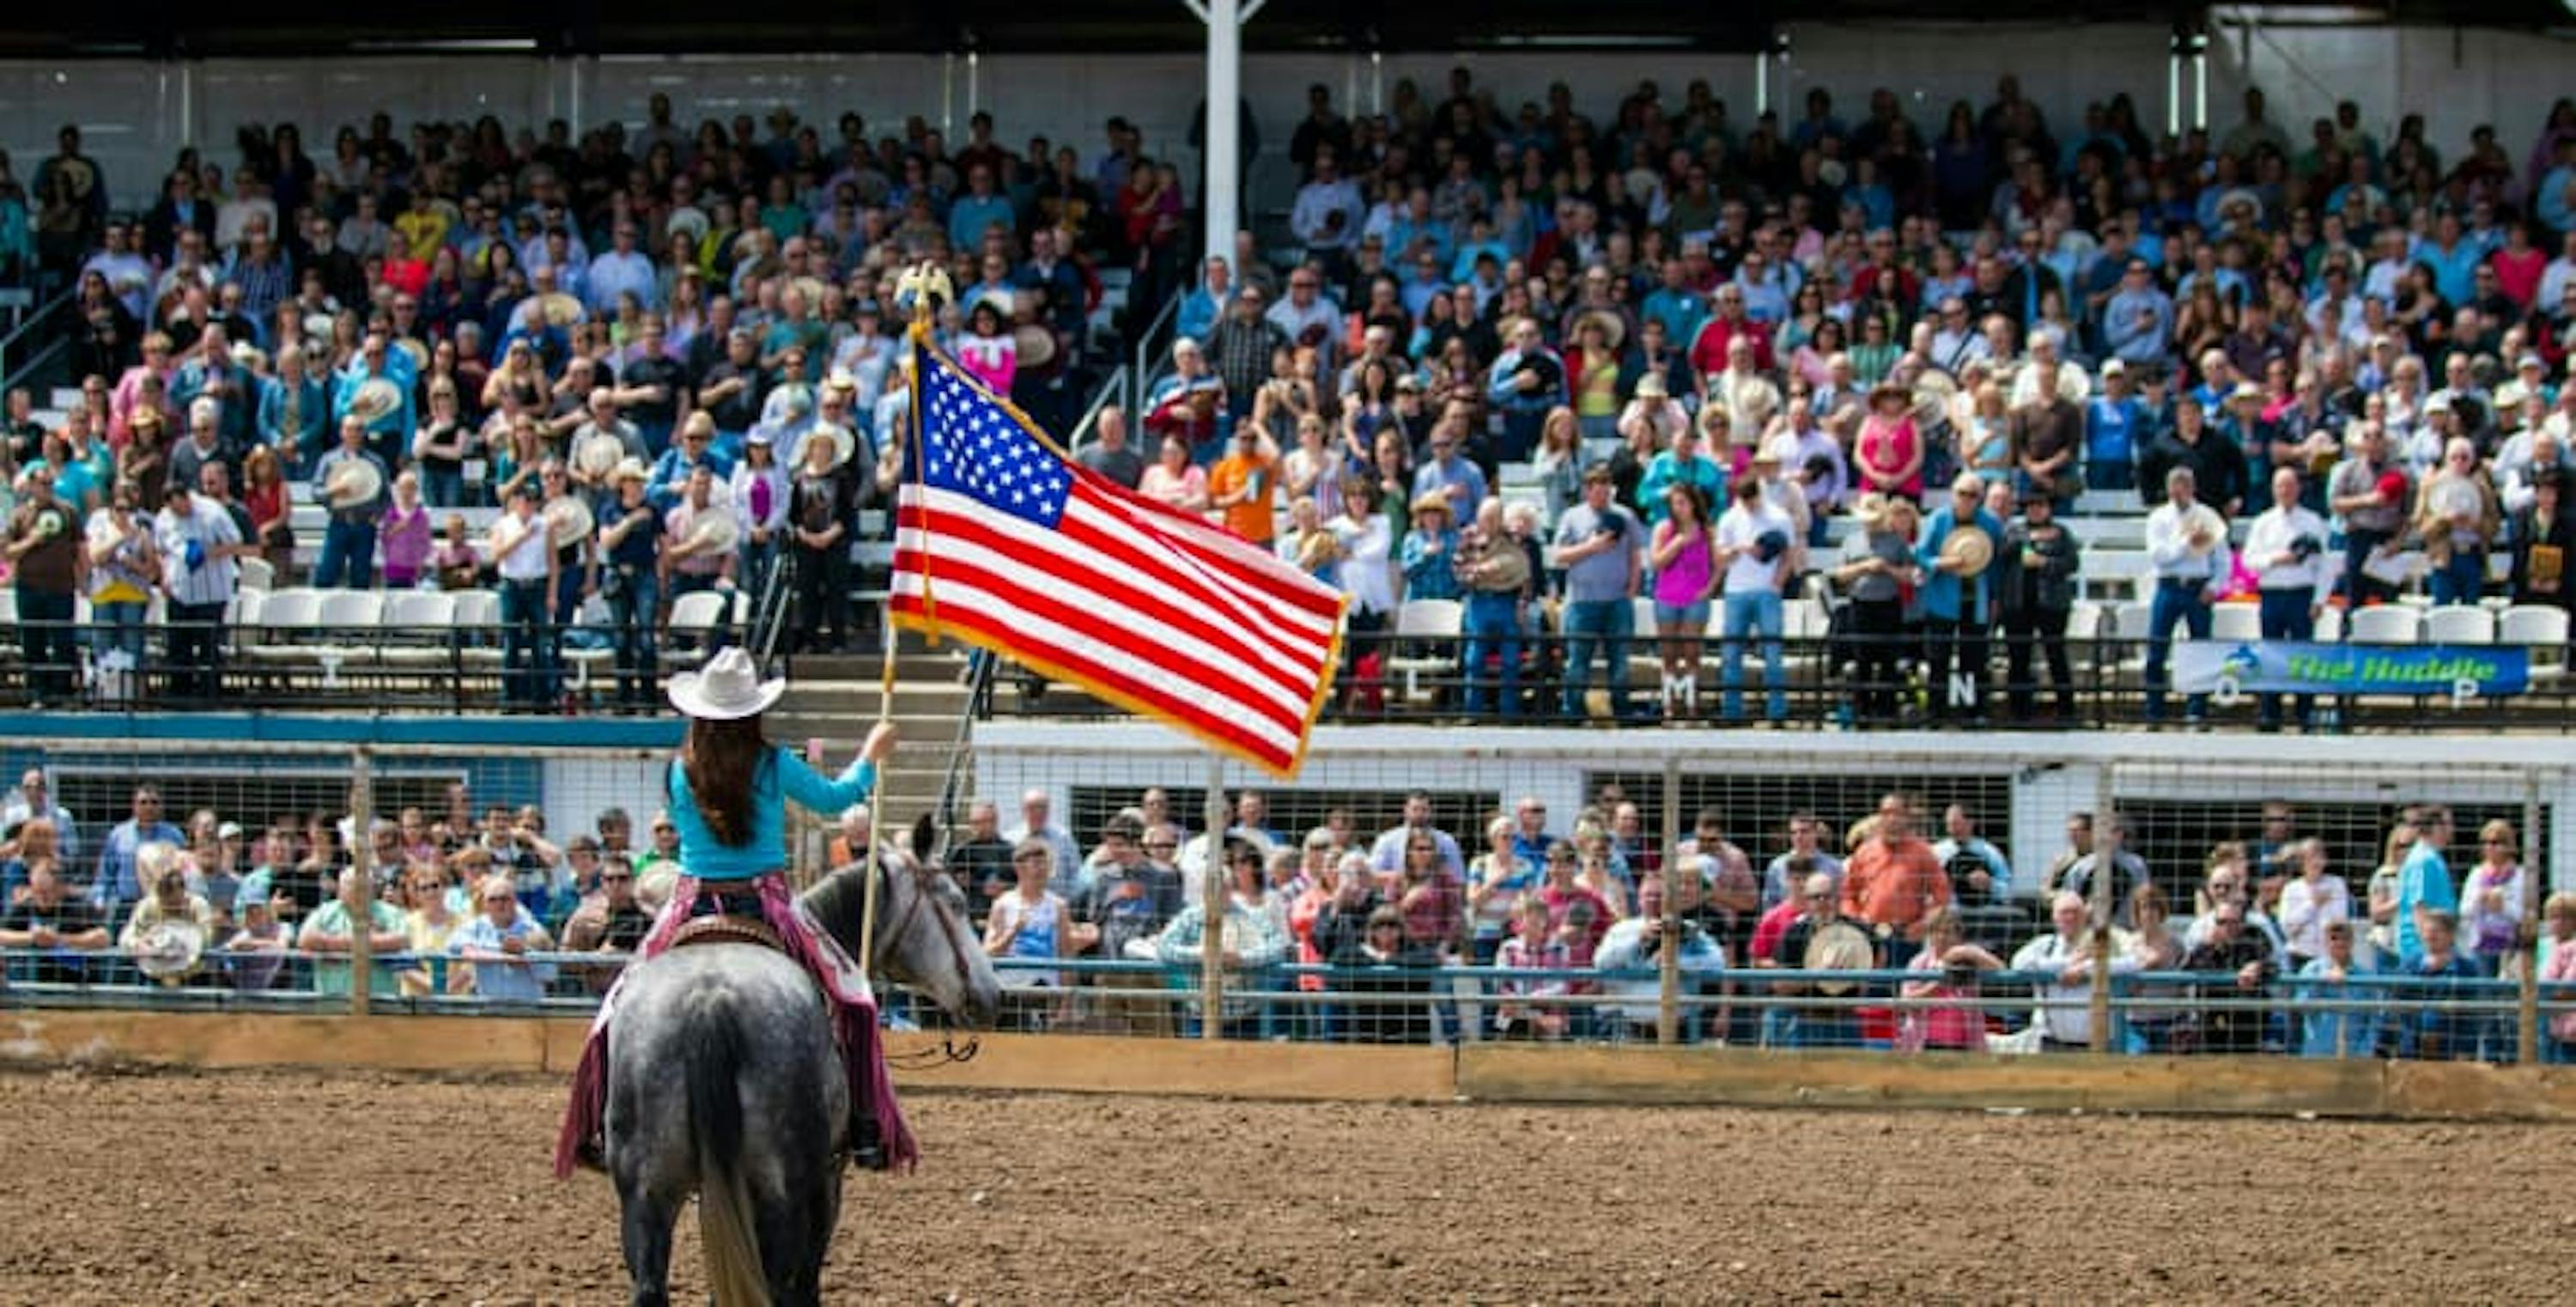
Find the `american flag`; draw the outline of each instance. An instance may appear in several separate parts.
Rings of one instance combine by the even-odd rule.
[[[1065,460],[1031,421],[967,376],[945,353],[920,346],[911,407],[917,422],[916,473],[901,486],[889,606],[897,624],[960,638],[1167,724],[1282,777],[1295,775],[1338,657],[1343,596],[1257,547],[1192,516],[1139,496]]]

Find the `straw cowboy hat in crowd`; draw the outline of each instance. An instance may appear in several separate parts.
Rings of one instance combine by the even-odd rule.
[[[549,543],[558,549],[565,548],[589,538],[595,527],[595,519],[588,505],[578,496],[565,495],[546,502],[541,511],[547,525]]]
[[[672,705],[687,716],[698,719],[728,721],[754,717],[768,710],[783,696],[787,684],[784,677],[762,680],[748,653],[739,645],[725,647],[710,659],[702,671],[681,673],[672,679],[666,692]]]
[[[397,410],[402,403],[402,394],[397,384],[388,378],[374,377],[360,384],[350,399],[347,415],[370,425]]]

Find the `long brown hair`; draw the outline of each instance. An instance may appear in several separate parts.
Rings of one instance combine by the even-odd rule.
[[[729,720],[692,718],[682,749],[682,766],[701,818],[720,843],[728,847],[741,848],[751,843],[753,826],[752,795],[757,772],[768,747],[758,716]]]

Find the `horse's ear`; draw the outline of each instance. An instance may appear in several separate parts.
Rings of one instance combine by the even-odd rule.
[[[917,866],[928,866],[932,860],[937,841],[937,825],[934,815],[926,812],[917,818],[910,835],[910,850]]]

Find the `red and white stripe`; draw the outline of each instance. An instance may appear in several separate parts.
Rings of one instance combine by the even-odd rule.
[[[1056,530],[986,506],[969,495],[907,482],[901,489],[889,606],[898,621],[957,635],[1176,726],[1281,776],[1294,774],[1336,658],[1342,596],[1249,542],[1072,467],[1074,483]]]

